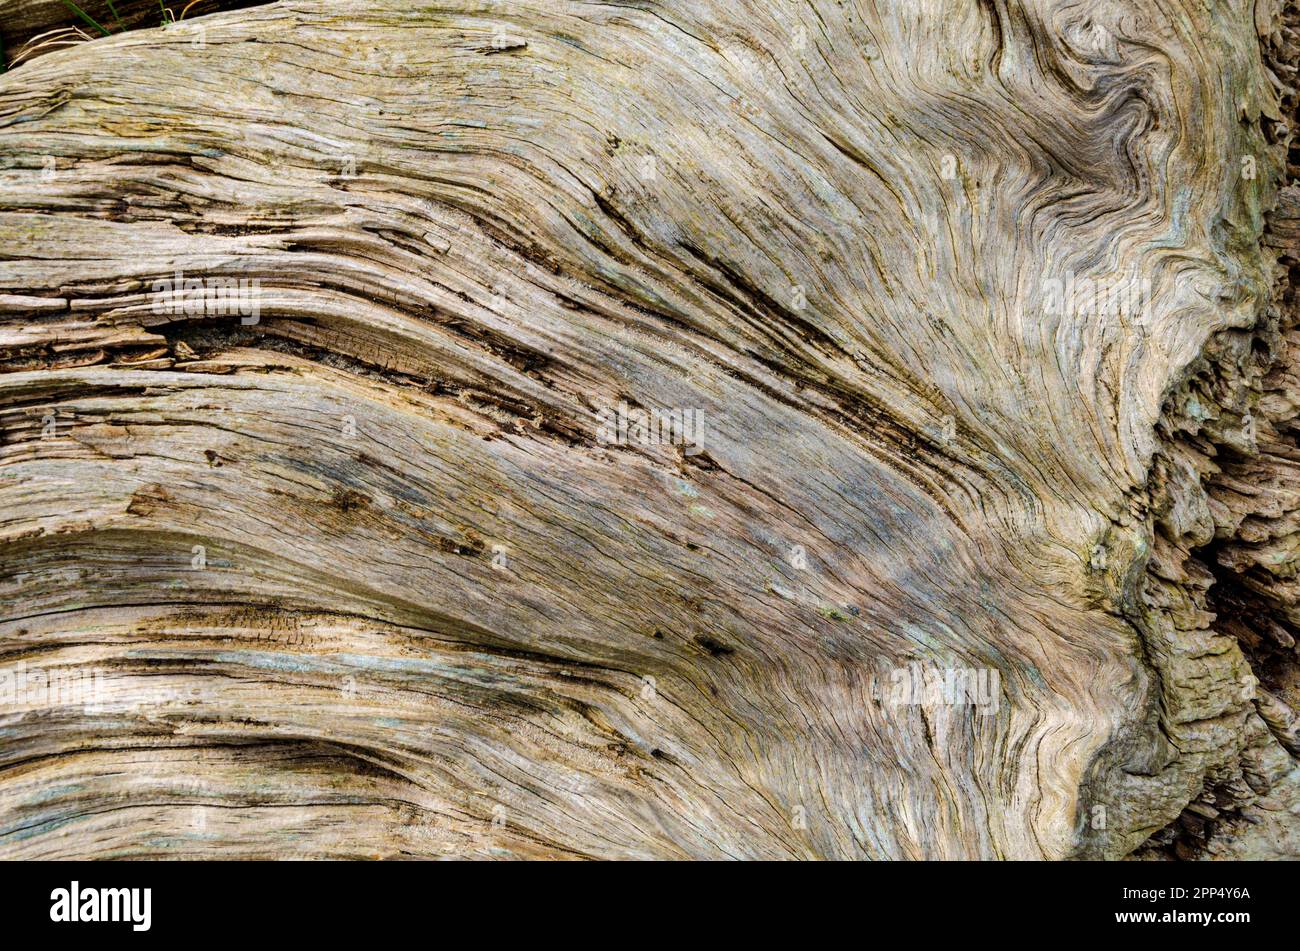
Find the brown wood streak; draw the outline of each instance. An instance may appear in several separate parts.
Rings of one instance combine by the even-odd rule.
[[[0,77],[0,645],[4,670],[79,671],[96,678],[94,703],[20,694],[0,710],[0,857],[283,856],[1023,858],[1122,857],[1199,800],[1234,814],[1294,784],[1294,632],[1297,626],[1293,310],[1283,277],[1295,251],[1286,154],[1294,61],[1294,10],[1112,0],[917,0],[903,4],[748,2],[407,4],[401,0],[291,0],[106,39],[46,55]],[[602,440],[600,413],[620,405],[700,412],[701,447]],[[258,314],[159,312],[159,283],[175,276],[247,280]],[[976,673],[996,686],[988,704],[898,701],[899,674],[911,669]],[[1050,282],[1075,277],[1142,290],[1135,308],[1053,307]],[[1210,561],[1223,595],[1249,599],[1250,630],[1215,621]],[[1230,449],[1252,405],[1261,436]],[[1272,485],[1270,501],[1232,481]]]

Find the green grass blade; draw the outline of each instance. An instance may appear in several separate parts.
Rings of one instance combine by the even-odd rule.
[[[107,0],[108,6],[119,28],[123,28],[123,24],[121,18],[116,9],[113,0]]]
[[[101,25],[83,10],[70,0],[62,0],[63,3],[88,24],[99,31],[106,36],[110,35],[109,31]]]

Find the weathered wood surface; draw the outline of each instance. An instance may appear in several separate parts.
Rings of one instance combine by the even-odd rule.
[[[0,712],[0,856],[1122,857],[1176,819],[1145,851],[1192,855],[1217,821],[1216,849],[1255,849],[1261,808],[1276,852],[1295,831],[1299,523],[1295,307],[1289,286],[1300,208],[1285,156],[1294,104],[1295,12],[1274,5],[1027,0],[443,4],[299,0],[114,37],[44,56],[0,78],[0,572],[4,671],[80,671],[97,687],[91,703],[20,689]],[[702,414],[698,445],[609,443],[601,426],[621,404]],[[989,703],[899,702],[899,671],[978,673]],[[159,291],[175,276],[257,282],[184,312]],[[1084,281],[1133,293],[1095,306]]]
[[[261,0],[191,0],[172,5],[146,0],[83,0],[72,8],[63,0],[6,0],[0,7],[0,70],[27,62],[40,55],[106,35],[144,27],[155,27],[222,10],[240,9],[257,4]]]

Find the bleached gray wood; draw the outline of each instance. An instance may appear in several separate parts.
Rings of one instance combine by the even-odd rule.
[[[405,4],[400,0],[294,0],[113,37],[40,57],[0,79],[0,567],[3,669],[78,670],[98,688],[91,704],[24,693],[0,712],[0,856],[282,856],[1036,858],[1126,855],[1207,795],[1234,815],[1288,782],[1287,722],[1300,704],[1293,652],[1274,656],[1211,609],[1215,578],[1242,576],[1252,610],[1294,635],[1296,604],[1294,305],[1278,260],[1293,260],[1297,203],[1286,185],[1295,15],[1270,6],[1026,1]],[[603,440],[620,404],[700,414],[690,446]],[[989,689],[982,706],[899,692],[913,671],[948,673]],[[241,281],[196,313],[172,312],[161,288],[176,276]],[[1084,281],[1133,294],[1095,307]]]

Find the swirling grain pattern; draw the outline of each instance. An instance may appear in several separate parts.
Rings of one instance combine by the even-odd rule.
[[[1175,0],[735,0],[452,2],[284,0],[48,53],[0,77],[0,649],[11,701],[0,707],[0,855],[10,857],[1064,858],[1125,856],[1197,804],[1227,821],[1297,785],[1297,350],[1290,285],[1300,210],[1287,161],[1297,36],[1291,7]],[[643,426],[650,410],[672,412],[676,429]],[[936,673],[957,691],[907,690]]]

